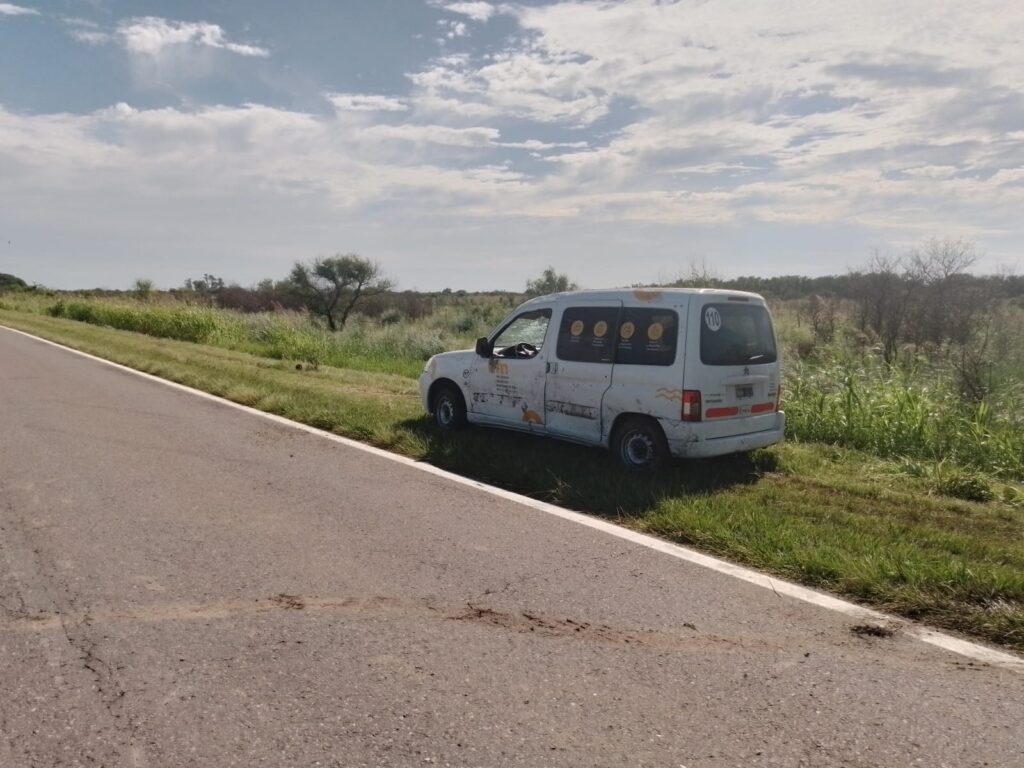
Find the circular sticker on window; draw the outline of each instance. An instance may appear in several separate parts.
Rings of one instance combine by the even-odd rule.
[[[705,311],[704,315],[705,323],[709,330],[716,332],[721,328],[722,320],[719,311],[713,307],[708,307]]]
[[[620,331],[620,335],[623,340],[627,340],[631,339],[635,332],[635,323],[627,321],[621,326]]]
[[[608,327],[607,322],[603,321],[598,321],[594,327],[594,336],[598,338],[604,337],[607,331]]]
[[[650,341],[659,341],[662,337],[665,329],[661,323],[655,322],[650,325],[647,330],[647,336]]]
[[[582,333],[584,328],[584,324],[582,320],[577,320],[572,323],[570,330],[572,336],[580,336]]]

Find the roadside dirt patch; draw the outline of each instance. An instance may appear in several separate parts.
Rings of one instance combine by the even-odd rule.
[[[850,632],[858,637],[885,638],[890,638],[894,636],[898,630],[898,626],[893,625],[870,624],[866,623],[854,625],[850,627]]]
[[[750,644],[739,640],[711,635],[698,635],[694,625],[689,623],[682,625],[684,631],[679,633],[641,628],[624,628],[559,617],[544,616],[530,611],[504,612],[487,607],[466,603],[466,610],[456,615],[447,616],[450,620],[468,622],[519,633],[552,637],[573,638],[581,641],[626,647],[646,647],[664,650],[691,650],[721,647],[749,648]]]
[[[287,610],[300,610],[305,609],[306,604],[302,598],[298,596],[281,593],[269,599],[274,603]]]

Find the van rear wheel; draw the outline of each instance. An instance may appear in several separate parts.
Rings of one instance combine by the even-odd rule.
[[[617,427],[612,440],[612,450],[621,464],[628,469],[635,471],[652,471],[662,466],[669,459],[669,447],[661,427],[652,418],[632,417],[625,420]]]

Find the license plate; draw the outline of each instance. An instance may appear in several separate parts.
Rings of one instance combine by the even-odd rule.
[[[742,386],[736,386],[736,395],[737,399],[749,398],[753,398],[753,385],[746,385]]]

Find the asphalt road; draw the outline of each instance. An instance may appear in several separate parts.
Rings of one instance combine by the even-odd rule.
[[[852,634],[851,619],[524,506],[177,390],[0,329],[0,766],[505,766],[977,766],[1024,766],[1024,675],[951,654],[902,634],[876,639]]]

